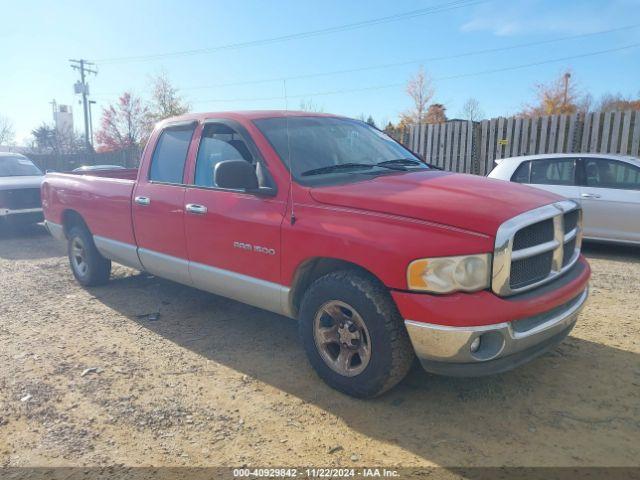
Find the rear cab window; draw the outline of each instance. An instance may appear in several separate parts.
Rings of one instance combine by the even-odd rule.
[[[187,125],[165,127],[159,137],[153,154],[149,171],[148,179],[153,182],[173,184],[182,184],[185,163],[191,140],[195,127],[195,123],[191,123]]]

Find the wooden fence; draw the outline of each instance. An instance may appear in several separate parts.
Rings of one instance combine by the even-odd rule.
[[[403,139],[408,148],[423,155],[427,161],[447,170],[485,175],[495,166],[494,160],[513,156],[552,153],[609,153],[640,156],[640,111],[618,111],[582,114],[545,116],[534,118],[503,117],[475,122],[455,120],[439,124],[411,125]]]
[[[84,165],[120,165],[129,168],[133,168],[138,167],[141,151],[137,148],[118,151],[97,153],[57,154],[53,153],[45,154],[37,154],[27,153],[27,156],[37,164],[43,171],[50,170],[54,170],[60,172],[67,172]]]

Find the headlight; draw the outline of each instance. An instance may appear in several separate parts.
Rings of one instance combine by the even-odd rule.
[[[472,255],[430,258],[416,260],[410,263],[407,272],[408,289],[412,290],[425,291],[437,293],[448,293],[456,291],[475,291],[490,288],[491,254]]]

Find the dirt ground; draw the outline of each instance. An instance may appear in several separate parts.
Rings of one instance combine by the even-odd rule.
[[[370,401],[355,400],[330,389],[311,371],[298,340],[294,321],[235,302],[117,266],[108,286],[84,290],[72,278],[63,247],[37,227],[0,237],[0,466],[179,466],[184,465],[247,466],[640,466],[640,249],[593,245],[584,249],[593,267],[592,294],[574,332],[558,349],[511,373],[481,379],[455,379],[432,376],[415,367],[407,379],[386,395]]]

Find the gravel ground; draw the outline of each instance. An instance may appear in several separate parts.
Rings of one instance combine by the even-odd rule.
[[[531,363],[507,374],[477,379],[452,379],[430,375],[417,368],[393,391],[372,401],[357,401],[330,389],[312,371],[298,342],[295,323],[289,319],[118,266],[108,286],[86,290],[77,285],[68,269],[65,248],[36,227],[0,237],[0,466],[178,466],[185,465],[238,466],[636,466],[640,465],[640,249],[598,246],[585,248],[593,269],[592,294],[576,329],[560,347]]]

